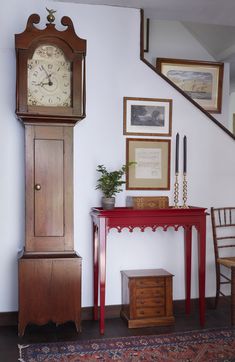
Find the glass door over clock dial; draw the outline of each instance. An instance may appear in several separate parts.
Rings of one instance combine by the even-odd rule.
[[[28,60],[28,87],[27,102],[29,106],[70,107],[72,106],[71,85],[71,78],[72,74],[71,69],[71,63],[66,58],[63,51],[57,46],[48,44],[44,44],[36,48],[32,58]]]

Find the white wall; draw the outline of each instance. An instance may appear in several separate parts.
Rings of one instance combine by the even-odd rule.
[[[149,62],[155,66],[157,58],[172,58],[196,60],[211,61],[216,61],[212,56],[190,32],[180,21],[176,21],[158,20],[150,19],[149,44],[149,52],[145,52],[145,57]],[[229,102],[230,82],[229,78],[230,74],[230,67],[229,63],[225,63],[224,66],[223,87],[222,92],[222,111],[218,114],[213,113],[212,115],[227,128],[231,130],[229,122]]]
[[[174,146],[175,134],[179,132],[182,138],[185,133],[188,138],[188,186],[189,204],[206,207],[235,204],[234,186],[235,182],[234,156],[235,142],[203,114],[149,69],[139,60],[139,11],[132,9],[69,4],[31,0],[23,0],[20,4],[15,0],[9,0],[4,5],[4,11],[0,15],[1,32],[0,51],[1,80],[0,85],[0,106],[1,110],[0,127],[1,196],[0,210],[1,236],[0,273],[0,312],[17,310],[17,250],[22,247],[24,240],[24,135],[23,128],[15,116],[15,68],[14,35],[24,30],[28,16],[33,13],[39,13],[44,24],[46,15],[45,6],[58,9],[56,14],[58,21],[64,14],[72,17],[77,35],[87,39],[87,117],[75,127],[74,147],[75,155],[74,163],[75,173],[75,248],[83,258],[82,306],[92,306],[92,255],[91,224],[89,213],[91,207],[100,205],[100,194],[95,188],[97,177],[96,166],[101,163],[111,168],[116,168],[125,163],[125,138],[123,134],[123,96],[142,97],[169,98],[173,99],[173,128],[171,162],[171,191],[124,191],[117,196],[117,206],[125,206],[126,195],[168,195],[172,205],[173,199],[173,184]],[[160,231],[143,233],[136,231],[132,233],[111,231],[108,238],[107,255],[107,304],[121,304],[121,289],[120,270],[162,267],[174,274],[174,299],[184,299],[184,274],[183,231],[175,232],[170,229],[166,232]],[[208,216],[207,247],[207,263],[206,296],[213,296],[215,291],[214,262],[210,220]],[[197,279],[197,254],[194,239],[193,258],[192,297],[198,296]]]
[[[176,58],[198,60],[214,61],[214,59],[200,43],[196,39],[180,21],[176,21],[158,20],[150,19],[149,47],[149,52],[145,56],[152,64],[156,64],[156,57]]]

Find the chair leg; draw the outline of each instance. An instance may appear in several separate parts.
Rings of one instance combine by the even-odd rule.
[[[218,305],[218,303],[220,292],[220,267],[218,263],[216,263],[216,294],[215,298],[214,307],[216,309]]]
[[[231,324],[234,325],[235,325],[235,267],[232,267],[231,270]]]

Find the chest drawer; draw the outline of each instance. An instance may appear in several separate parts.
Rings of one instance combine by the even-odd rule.
[[[162,307],[155,307],[141,308],[137,308],[136,310],[135,317],[138,318],[154,317],[159,316],[164,316],[165,312],[165,310],[164,306],[160,306]]]
[[[164,306],[165,304],[165,300],[164,295],[163,297],[155,298],[141,298],[136,299],[136,308],[142,307],[140,308],[147,307],[153,307]]]
[[[173,275],[162,269],[150,269],[148,270],[135,270],[123,271],[121,272],[122,278],[122,303],[121,316],[128,324],[128,328],[135,328],[162,325],[170,325],[174,323],[172,293],[172,279]]]
[[[164,288],[137,288],[135,294],[136,298],[154,298],[163,297],[164,295]]]
[[[135,280],[135,284],[136,288],[143,287],[164,287],[164,282],[165,282],[164,278],[140,278],[142,279],[137,279]]]

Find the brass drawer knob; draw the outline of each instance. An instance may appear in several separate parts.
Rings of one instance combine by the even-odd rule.
[[[40,184],[36,184],[35,186],[35,190],[40,190],[41,189],[41,185]]]

